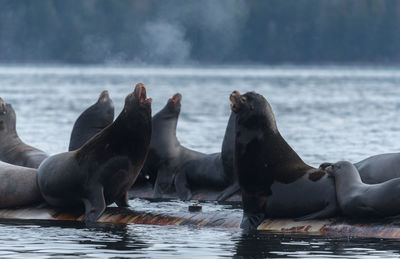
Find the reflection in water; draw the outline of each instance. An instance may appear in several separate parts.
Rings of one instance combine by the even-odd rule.
[[[0,220],[0,226],[1,232],[8,237],[0,244],[0,256],[10,255],[16,252],[21,255],[26,256],[33,252],[37,255],[58,256],[74,256],[102,254],[109,254],[113,255],[126,253],[135,254],[135,250],[141,250],[150,246],[150,245],[137,235],[126,224],[117,224],[99,223],[93,224],[89,227],[80,222],[75,222],[61,221],[57,222],[51,221],[31,221],[33,222],[20,221]]]
[[[384,240],[369,238],[352,238],[329,236],[321,236],[298,234],[288,234],[265,232],[258,231],[250,234],[243,234],[233,239],[236,247],[235,258],[245,258],[252,257],[261,258],[265,257],[276,258],[291,258],[295,257],[308,258],[335,258],[339,257],[350,258],[358,258],[361,256],[374,257],[378,258],[383,257],[387,258],[400,256],[400,240]]]

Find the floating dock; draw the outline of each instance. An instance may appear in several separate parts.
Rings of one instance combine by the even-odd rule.
[[[398,238],[400,238],[400,219],[396,219],[379,221],[358,221],[342,218],[335,218],[324,220],[296,221],[289,219],[266,219],[257,229],[261,231],[270,231],[275,232],[329,235],[352,237]],[[223,210],[212,212],[186,212],[180,211],[168,213],[149,213],[131,210],[126,208],[108,207],[102,216],[97,220],[100,222],[127,224],[131,223],[136,224],[165,225],[206,227],[233,228],[239,229],[241,218],[239,210],[233,213],[228,210]],[[25,207],[27,208],[7,209],[0,209],[0,219],[25,220],[49,220],[72,221],[82,221],[82,216],[80,212],[69,212],[62,210],[50,208],[39,208]]]

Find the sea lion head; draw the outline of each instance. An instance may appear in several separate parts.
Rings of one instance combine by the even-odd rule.
[[[159,111],[155,116],[156,117],[164,119],[177,119],[180,113],[181,108],[181,104],[182,96],[180,93],[176,93],[169,99],[168,99],[167,103],[164,107],[164,108]]]
[[[169,99],[166,106],[167,108],[171,113],[178,114],[180,113],[181,105],[182,95],[179,93],[177,93],[173,95],[172,98]]]
[[[97,103],[112,103],[112,101],[109,95],[109,92],[107,90],[103,90],[100,95],[98,99]]]
[[[107,124],[112,122],[114,117],[114,105],[112,100],[109,95],[109,93],[107,90],[103,90],[105,91],[102,91],[95,106],[97,108],[100,110],[101,110],[103,116],[100,118],[104,118],[107,122]]]
[[[327,167],[325,170],[328,174],[336,177],[338,176],[342,176],[348,172],[354,170],[355,168],[353,164],[347,161],[340,161],[338,162],[333,164]]]
[[[139,83],[135,86],[135,90],[131,93],[130,94],[129,93],[125,99],[124,113],[129,113],[137,110],[146,112],[147,114],[151,116],[151,106],[152,100],[151,98],[147,98],[146,93],[146,88],[144,84],[140,83]]]
[[[261,95],[254,92],[248,92],[242,95],[238,91],[234,91],[230,96],[231,105],[231,109],[237,116],[238,121],[242,124],[250,128],[259,127],[260,123],[267,124],[268,127],[274,130],[278,130],[277,129],[275,118],[270,105],[266,99]]]
[[[16,115],[14,110],[11,104],[6,103],[1,97],[0,100],[0,131],[8,132],[11,131],[15,131],[16,123]]]

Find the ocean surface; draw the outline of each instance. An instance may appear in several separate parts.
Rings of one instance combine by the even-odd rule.
[[[95,102],[102,90],[108,90],[116,108],[116,116],[122,110],[125,96],[133,90],[136,83],[141,82],[147,86],[147,93],[153,100],[153,115],[162,108],[173,94],[179,92],[183,97],[177,135],[182,145],[202,152],[211,153],[220,151],[227,121],[230,113],[228,96],[234,89],[242,92],[255,91],[265,96],[271,105],[281,134],[306,163],[316,166],[325,161],[347,160],[357,162],[371,155],[390,152],[399,152],[400,142],[400,67],[336,67],[332,66],[310,67],[285,66],[279,67],[175,67],[171,68],[155,67],[106,67],[68,66],[64,67],[28,66],[0,66],[0,97],[13,105],[17,115],[17,130],[22,140],[51,154],[67,151],[72,125],[82,111]],[[326,258],[379,258],[400,257],[400,241],[387,239],[282,234],[266,232],[246,234],[237,229],[105,224],[89,228],[76,223],[36,221],[32,222],[3,220],[0,224],[0,258],[55,257],[63,258],[72,257],[93,258],[124,257],[157,258],[279,257]],[[153,203],[143,200],[131,200],[132,207],[154,210],[174,210],[187,205],[181,202]],[[207,205],[207,209],[230,210],[240,216],[240,210],[220,205]]]

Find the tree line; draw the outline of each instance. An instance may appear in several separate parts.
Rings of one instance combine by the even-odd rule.
[[[240,64],[244,63],[257,64],[302,63],[312,64],[327,63],[398,63],[400,55],[400,1],[394,0],[221,0],[83,0],[42,0],[38,1],[24,0],[0,0],[0,62],[63,63],[134,63],[167,64],[196,63],[203,64]]]

